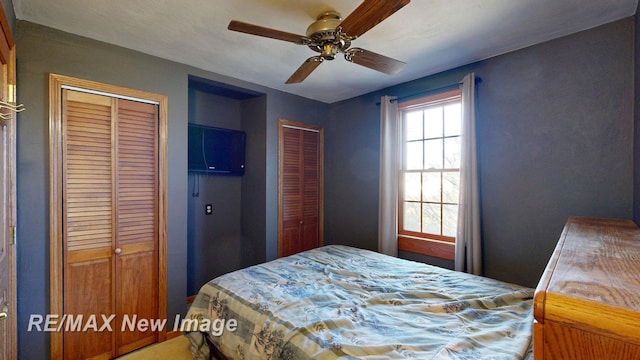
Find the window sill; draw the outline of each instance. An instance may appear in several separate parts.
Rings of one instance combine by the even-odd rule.
[[[398,250],[435,257],[453,261],[455,258],[455,244],[450,242],[419,238],[402,235],[398,236]]]

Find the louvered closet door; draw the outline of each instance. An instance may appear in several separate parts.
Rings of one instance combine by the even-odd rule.
[[[315,128],[303,128],[299,126],[289,126],[285,125],[281,127],[280,144],[281,148],[280,161],[280,212],[281,216],[279,248],[279,256],[286,256],[321,246],[321,213],[322,209],[321,178],[321,132]]]
[[[114,241],[114,210],[112,205],[114,200],[113,167],[114,149],[112,145],[112,99],[107,97],[64,90],[63,97],[63,130],[65,138],[65,148],[63,157],[64,179],[64,204],[63,208],[64,224],[64,258],[65,266],[63,272],[64,314],[81,315],[85,319],[102,314],[108,315],[115,312],[113,280],[115,276],[114,262],[112,258]],[[108,358],[112,356],[112,333],[105,331],[101,332],[89,328],[85,331],[64,331],[64,359],[84,359],[89,357]]]
[[[303,157],[303,161],[301,165],[302,175],[301,179],[303,196],[301,201],[302,211],[302,238],[300,251],[316,248],[320,245],[319,232],[320,191],[319,165],[320,156],[319,149],[319,132],[305,130],[301,132],[301,142],[300,146]]]
[[[149,331],[140,334],[137,329],[121,331],[123,317],[143,319],[156,319],[158,298],[157,233],[157,181],[157,106],[63,89],[63,132],[64,140],[63,169],[64,187],[63,214],[64,218],[63,235],[64,262],[63,277],[63,306],[65,314],[82,315],[85,321],[93,315],[97,317],[99,327],[103,324],[101,316],[117,315],[111,323],[112,331],[65,331],[63,342],[64,359],[110,358],[156,341],[156,333]]]
[[[117,220],[116,248],[121,252],[116,257],[116,281],[117,315],[128,316],[131,320],[135,315],[140,319],[158,319],[157,288],[158,276],[157,272],[158,216],[158,165],[157,146],[158,122],[157,107],[154,105],[125,100],[118,100],[117,139],[117,191],[116,198]],[[117,343],[119,355],[156,341],[157,333],[149,330],[145,332],[131,331],[127,326],[126,331],[115,333],[119,336]]]

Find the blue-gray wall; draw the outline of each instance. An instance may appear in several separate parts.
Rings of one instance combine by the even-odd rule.
[[[328,139],[329,154],[326,181],[327,195],[327,231],[332,241],[375,249],[377,245],[378,162],[379,140],[379,108],[376,103],[381,95],[406,96],[459,82],[466,73],[473,71],[482,80],[478,85],[477,127],[485,275],[530,286],[536,285],[568,217],[572,215],[623,218],[632,218],[633,182],[634,20],[630,18],[586,31],[332,105]]]

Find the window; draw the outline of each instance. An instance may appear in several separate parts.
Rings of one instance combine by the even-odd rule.
[[[457,228],[461,146],[460,138],[461,130],[461,99],[459,90],[455,90],[399,104],[402,124],[402,164],[400,172],[399,211],[399,238],[398,245],[399,249],[452,260],[454,256],[454,247]]]

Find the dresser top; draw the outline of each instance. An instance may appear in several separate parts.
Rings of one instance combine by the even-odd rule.
[[[534,316],[539,323],[551,319],[558,322],[570,323],[590,331],[595,329],[618,333],[623,336],[640,328],[640,230],[632,221],[626,220],[600,219],[572,217],[567,222],[558,243],[538,285],[534,299]]]

